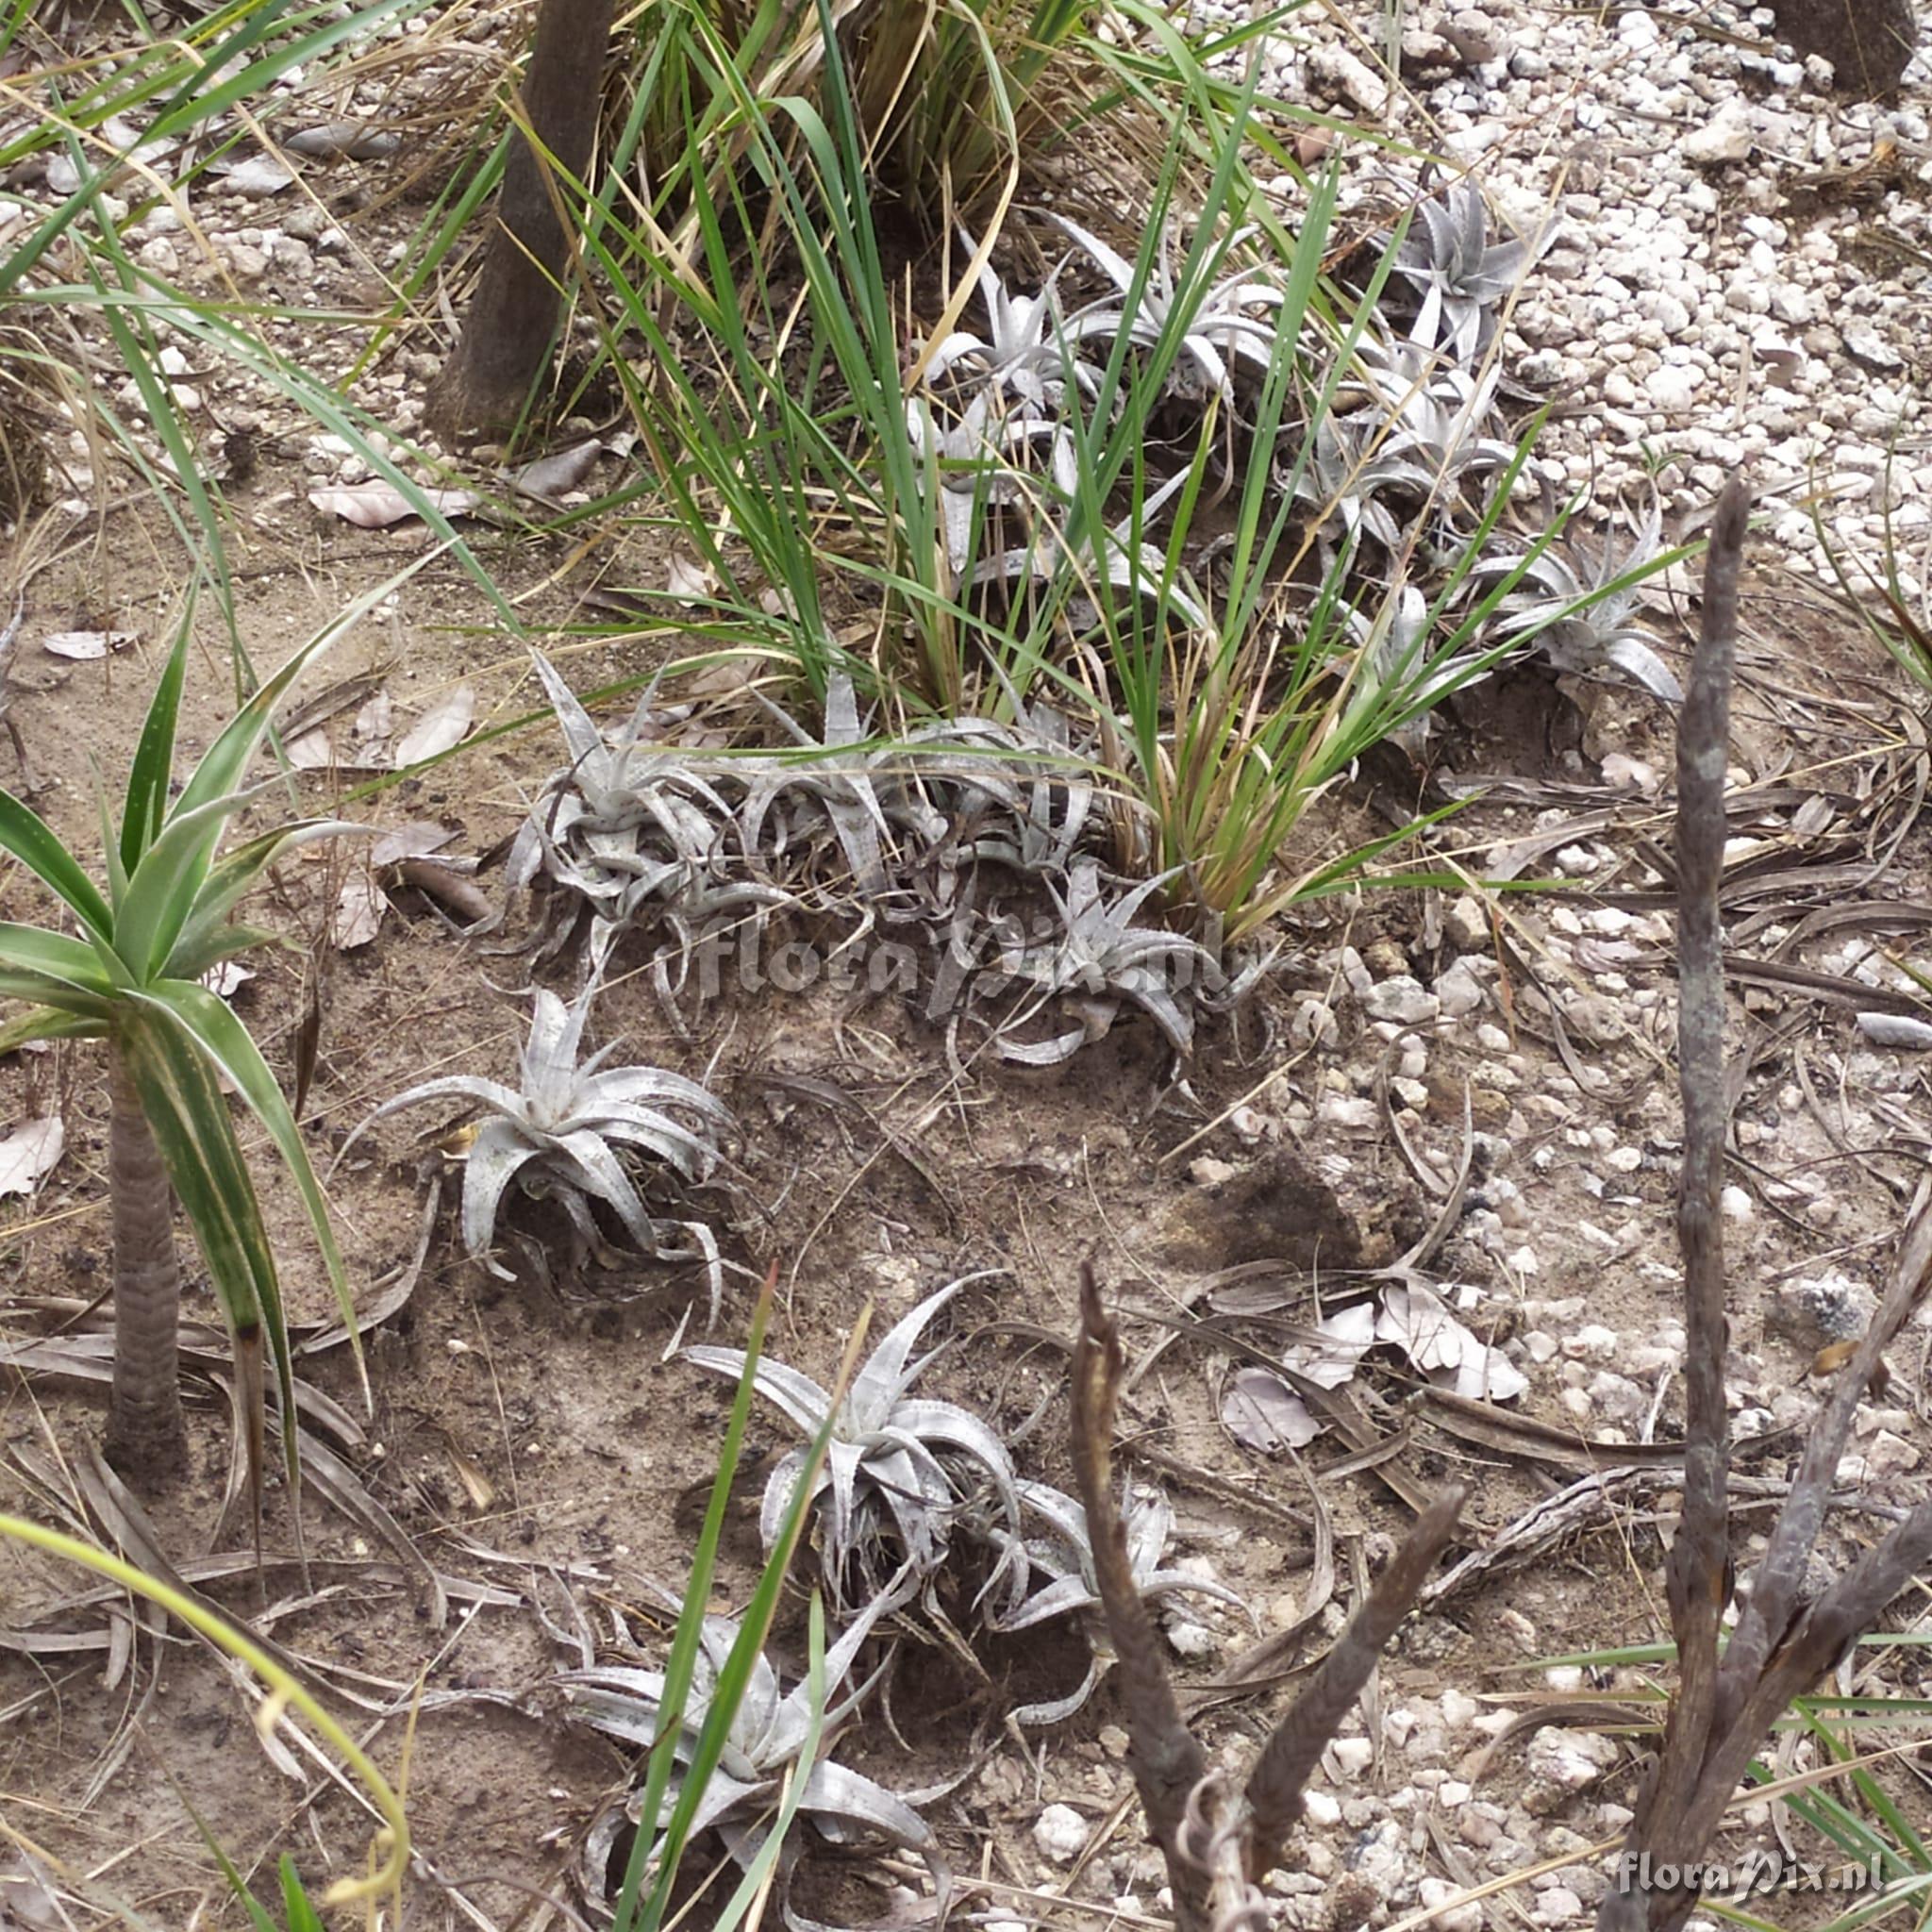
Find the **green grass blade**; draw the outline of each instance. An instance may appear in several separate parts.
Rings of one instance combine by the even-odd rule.
[[[436,543],[404,568],[363,593],[296,651],[250,696],[206,753],[176,801],[171,818],[182,816],[233,792],[270,723],[274,708],[297,677],[358,623],[441,554],[446,546]]]
[[[679,1620],[666,1664],[658,1741],[651,1751],[639,1813],[639,1829],[613,1914],[617,1932],[635,1932],[641,1884],[675,1762],[675,1748],[693,1673],[731,1488],[736,1476],[754,1397],[754,1376],[774,1297],[777,1273],[774,1263],[754,1307],[746,1341],[746,1359],[729,1416],[706,1514],[697,1538]]]
[[[786,1514],[757,1587],[741,1620],[740,1633],[717,1679],[699,1736],[691,1757],[679,1800],[665,1829],[658,1875],[638,1932],[658,1932],[671,1903],[672,1889],[693,1817],[724,1750],[729,1729],[747,1689],[754,1665],[767,1639],[784,1590],[786,1574],[812,1505],[815,1486],[867,1324],[862,1318],[850,1341],[824,1423],[808,1448]],[[658,1750],[675,1740],[675,1733],[668,1731]]]
[[[815,1589],[808,1608],[808,1726],[797,1755],[791,1767],[785,1796],[770,1825],[764,1841],[713,1924],[712,1932],[733,1932],[754,1903],[781,1855],[800,1808],[821,1742],[826,1701],[824,1675],[824,1624],[821,1596]]]
[[[283,1898],[288,1932],[325,1932],[322,1919],[308,1899],[291,1856],[284,1852],[279,1862],[278,1874]]]

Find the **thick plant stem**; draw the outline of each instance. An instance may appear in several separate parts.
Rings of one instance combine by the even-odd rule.
[[[542,0],[522,97],[523,119],[536,143],[521,132],[513,138],[506,164],[496,220],[458,343],[431,391],[430,413],[434,425],[450,435],[504,428],[516,420],[545,364],[560,312],[558,290],[571,251],[552,195],[551,165],[581,182],[587,175],[594,143],[602,78],[614,0]]]
[[[186,1462],[186,1435],[180,1398],[177,1350],[180,1278],[173,1230],[173,1194],[163,1162],[118,1046],[110,1046],[111,1118],[109,1164],[114,1260],[115,1354],[106,1452],[108,1461],[132,1486],[150,1492],[180,1472]]]

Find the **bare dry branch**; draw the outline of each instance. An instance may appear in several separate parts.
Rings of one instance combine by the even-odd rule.
[[[1207,1772],[1207,1756],[1181,1719],[1151,1615],[1133,1579],[1124,1529],[1111,1489],[1111,1446],[1115,1409],[1124,1365],[1117,1323],[1103,1307],[1091,1265],[1082,1263],[1079,1332],[1073,1359],[1073,1456],[1077,1489],[1086,1514],[1103,1611],[1115,1652],[1130,1745],[1130,1764],[1152,1835],[1167,1860],[1174,1890],[1176,1925],[1186,1932],[1209,1923],[1209,1888],[1200,1864],[1181,1851],[1190,1797]]]
[[[1250,1818],[1245,1857],[1249,1880],[1257,1880],[1274,1862],[1280,1843],[1300,1811],[1303,1789],[1322,1752],[1358,1696],[1381,1653],[1410,1609],[1455,1530],[1468,1491],[1459,1486],[1441,1492],[1418,1522],[1317,1672],[1266,1743],[1247,1784],[1246,1796]]]
[[[1723,1375],[1727,1339],[1724,1272],[1719,1208],[1726,1128],[1724,1046],[1724,988],[1719,896],[1726,826],[1724,795],[1740,566],[1750,496],[1741,477],[1732,479],[1720,502],[1709,539],[1702,625],[1678,730],[1676,841],[1679,882],[1679,1058],[1685,1141],[1676,1225],[1685,1266],[1687,1422],[1684,1513],[1667,1565],[1666,1585],[1681,1674],[1657,1773],[1633,1831],[1656,1820],[1681,1823],[1703,1770],[1717,1709],[1718,1635],[1731,1588],[1726,1481],[1730,1441]]]
[[[1079,1328],[1073,1366],[1073,1445],[1076,1482],[1085,1509],[1102,1607],[1116,1653],[1134,1775],[1151,1833],[1164,1855],[1173,1887],[1176,1932],[1236,1932],[1266,1923],[1265,1906],[1255,1884],[1274,1863],[1282,1839],[1299,1812],[1304,1782],[1375,1666],[1376,1657],[1415,1601],[1455,1527],[1465,1495],[1459,1488],[1441,1494],[1427,1508],[1306,1690],[1264,1748],[1238,1805],[1181,1718],[1151,1617],[1133,1579],[1123,1524],[1112,1493],[1110,1444],[1124,1362],[1116,1323],[1101,1305],[1091,1266],[1082,1265]]]
[[[1729,1446],[1724,1386],[1725,1283],[1718,1215],[1725,1128],[1719,890],[1724,825],[1723,796],[1740,562],[1749,497],[1743,481],[1734,478],[1720,500],[1710,537],[1702,631],[1679,727],[1677,820],[1680,968],[1679,1051],[1686,1142],[1677,1217],[1686,1277],[1687,1389],[1685,1510],[1667,1565],[1667,1587],[1681,1678],[1655,1774],[1640,1802],[1624,1847],[1651,1855],[1652,1869],[1695,1870],[1764,1737],[1789,1703],[1826,1674],[1932,1552],[1932,1504],[1918,1507],[1833,1587],[1807,1602],[1802,1589],[1855,1412],[1888,1343],[1932,1280],[1932,1187],[1920,1189],[1889,1294],[1811,1432],[1728,1649],[1719,1662],[1719,1624],[1731,1592],[1726,1490]],[[1696,1904],[1695,1884],[1645,1892],[1617,1884],[1604,1896],[1597,1932],[1677,1932]]]

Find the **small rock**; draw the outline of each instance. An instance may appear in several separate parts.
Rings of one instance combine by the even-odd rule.
[[[1481,1706],[1477,1699],[1458,1690],[1444,1689],[1441,1698],[1441,1707],[1444,1723],[1454,1729],[1462,1728],[1471,1724],[1481,1710]]]
[[[1538,1924],[1552,1926],[1564,1925],[1581,1919],[1584,1914],[1583,1902],[1574,1890],[1563,1886],[1553,1886],[1539,1893],[1535,1904],[1534,1916]]]
[[[1445,939],[1457,952],[1466,954],[1489,951],[1491,939],[1491,924],[1480,901],[1473,894],[1465,893],[1458,896],[1442,913],[1442,928]]]
[[[1348,102],[1372,118],[1379,118],[1387,108],[1389,94],[1387,83],[1361,59],[1344,48],[1324,45],[1313,48],[1307,57],[1307,75],[1312,86],[1333,97]]]
[[[1373,1130],[1379,1124],[1379,1113],[1374,1102],[1366,1097],[1328,1093],[1323,1096],[1316,1108],[1317,1122],[1352,1130]]]
[[[1618,1748],[1609,1738],[1592,1732],[1548,1726],[1534,1735],[1525,1752],[1525,1780],[1522,1800],[1523,1807],[1533,1816],[1547,1817],[1563,1808],[1572,1797],[1601,1780],[1618,1763]]]
[[[1189,1175],[1198,1186],[1208,1187],[1220,1186],[1235,1179],[1241,1171],[1232,1163],[1210,1156],[1203,1156],[1190,1163]]]
[[[1168,1642],[1176,1654],[1191,1661],[1198,1661],[1216,1656],[1222,1648],[1219,1638],[1211,1629],[1192,1618],[1177,1614],[1169,1616],[1164,1624]]]
[[[1876,1477],[1907,1473],[1918,1467],[1921,1459],[1919,1451],[1901,1437],[1890,1430],[1880,1430],[1864,1449],[1864,1463],[1869,1476]]]
[[[1433,1023],[1440,1015],[1440,1003],[1436,995],[1428,991],[1413,976],[1403,974],[1381,981],[1374,986],[1363,1001],[1364,1009],[1372,1019],[1410,1025]]]
[[[1322,1001],[1307,997],[1299,1003],[1291,1023],[1291,1039],[1297,1045],[1333,1046],[1339,1040],[1339,1024],[1333,1010]]]
[[[1042,1855],[1056,1864],[1068,1865],[1085,1849],[1091,1835],[1089,1824],[1080,1814],[1068,1806],[1056,1804],[1046,1807],[1036,1822],[1032,1832],[1036,1845]]]
[[[1598,1373],[1589,1386],[1588,1392],[1593,1412],[1613,1423],[1630,1424],[1639,1422],[1648,1409],[1649,1398],[1643,1390],[1626,1377],[1607,1371]]]
[[[1704,125],[1690,131],[1679,142],[1679,151],[1685,160],[1700,166],[1714,166],[1744,160],[1750,156],[1756,139],[1749,101],[1735,95],[1725,99]]]
[[[1330,1748],[1338,1766],[1345,1775],[1355,1778],[1363,1774],[1373,1762],[1374,1755],[1373,1741],[1366,1738],[1343,1738],[1333,1740]]]
[[[1856,359],[1880,371],[1893,371],[1904,367],[1904,358],[1874,329],[1868,327],[1853,327],[1845,330],[1843,340],[1847,353]]]
[[[1834,1274],[1819,1278],[1802,1277],[1777,1287],[1766,1305],[1766,1326],[1807,1348],[1862,1336],[1876,1307],[1871,1291],[1844,1274]]]
[[[1674,413],[1690,408],[1701,386],[1696,370],[1685,366],[1665,364],[1652,372],[1645,381],[1646,393],[1652,406],[1660,410]]]
[[[1752,1220],[1755,1210],[1754,1204],[1748,1191],[1735,1184],[1724,1186],[1720,1196],[1720,1210],[1724,1217],[1740,1224],[1747,1224]]]
[[[226,257],[231,271],[237,280],[245,283],[258,282],[267,274],[268,258],[260,248],[240,242],[226,244]]]
[[[1486,997],[1484,989],[1466,961],[1460,959],[1437,977],[1433,988],[1441,1016],[1452,1020],[1463,1017],[1478,1009]]]

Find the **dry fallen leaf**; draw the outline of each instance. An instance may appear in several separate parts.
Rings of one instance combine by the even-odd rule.
[[[64,1125],[59,1116],[48,1116],[27,1123],[0,1141],[0,1195],[29,1194],[60,1157],[64,1147]]]
[[[460,684],[428,710],[396,744],[392,762],[401,769],[447,751],[461,741],[471,728],[475,712],[475,691],[468,684]]]
[[[240,987],[257,976],[256,973],[234,959],[225,959],[218,962],[201,976],[201,984],[224,1000],[231,999]]]
[[[380,478],[359,484],[311,490],[308,500],[317,508],[365,529],[380,529],[419,515],[417,508],[399,489]],[[453,489],[425,489],[419,491],[421,498],[445,516],[462,516],[474,509],[478,500],[475,492]]]
[[[389,902],[369,873],[359,873],[343,884],[330,924],[330,941],[340,950],[353,950],[375,940]]]
[[[715,593],[719,584],[716,574],[707,565],[680,550],[673,552],[667,571],[667,591],[674,597],[691,599],[708,599]]]
[[[1375,1325],[1375,1340],[1398,1346],[1431,1381],[1469,1399],[1501,1402],[1513,1399],[1526,1391],[1528,1381],[1499,1350],[1481,1342],[1452,1312],[1433,1290],[1420,1284],[1386,1288]]]
[[[1322,1319],[1315,1327],[1325,1340],[1322,1344],[1296,1341],[1283,1353],[1284,1365],[1307,1381],[1327,1390],[1339,1389],[1352,1379],[1362,1356],[1374,1345],[1375,1338],[1375,1310],[1373,1303],[1363,1302],[1339,1310]]]
[[[1320,1426],[1298,1396],[1275,1373],[1257,1366],[1243,1366],[1230,1377],[1222,1400],[1221,1420],[1238,1441],[1262,1451],[1306,1447],[1320,1432]]]
[[[426,858],[448,844],[455,836],[454,831],[434,822],[409,822],[392,828],[376,837],[370,850],[371,865],[376,868],[393,865],[407,859]]]
[[[109,652],[125,649],[137,641],[137,633],[129,631],[81,630],[52,633],[42,640],[42,647],[52,655],[75,660],[93,660],[106,658]]]
[[[309,731],[286,743],[284,748],[289,763],[297,770],[321,770],[329,768],[335,761],[334,750],[327,729],[320,727]]]
[[[519,490],[534,497],[553,499],[577,488],[591,473],[606,445],[600,438],[591,438],[550,453],[525,465],[510,474],[509,480]]]
[[[493,1486],[480,1467],[452,1443],[446,1443],[446,1449],[473,1509],[478,1512],[486,1511],[493,1506],[496,1493]]]
[[[282,192],[293,183],[294,175],[268,156],[258,155],[240,161],[220,177],[220,185],[228,192],[258,198],[268,197]]]
[[[384,158],[397,151],[402,138],[396,133],[375,129],[358,121],[340,121],[299,131],[281,142],[285,151],[308,158],[345,157],[356,159]]]

